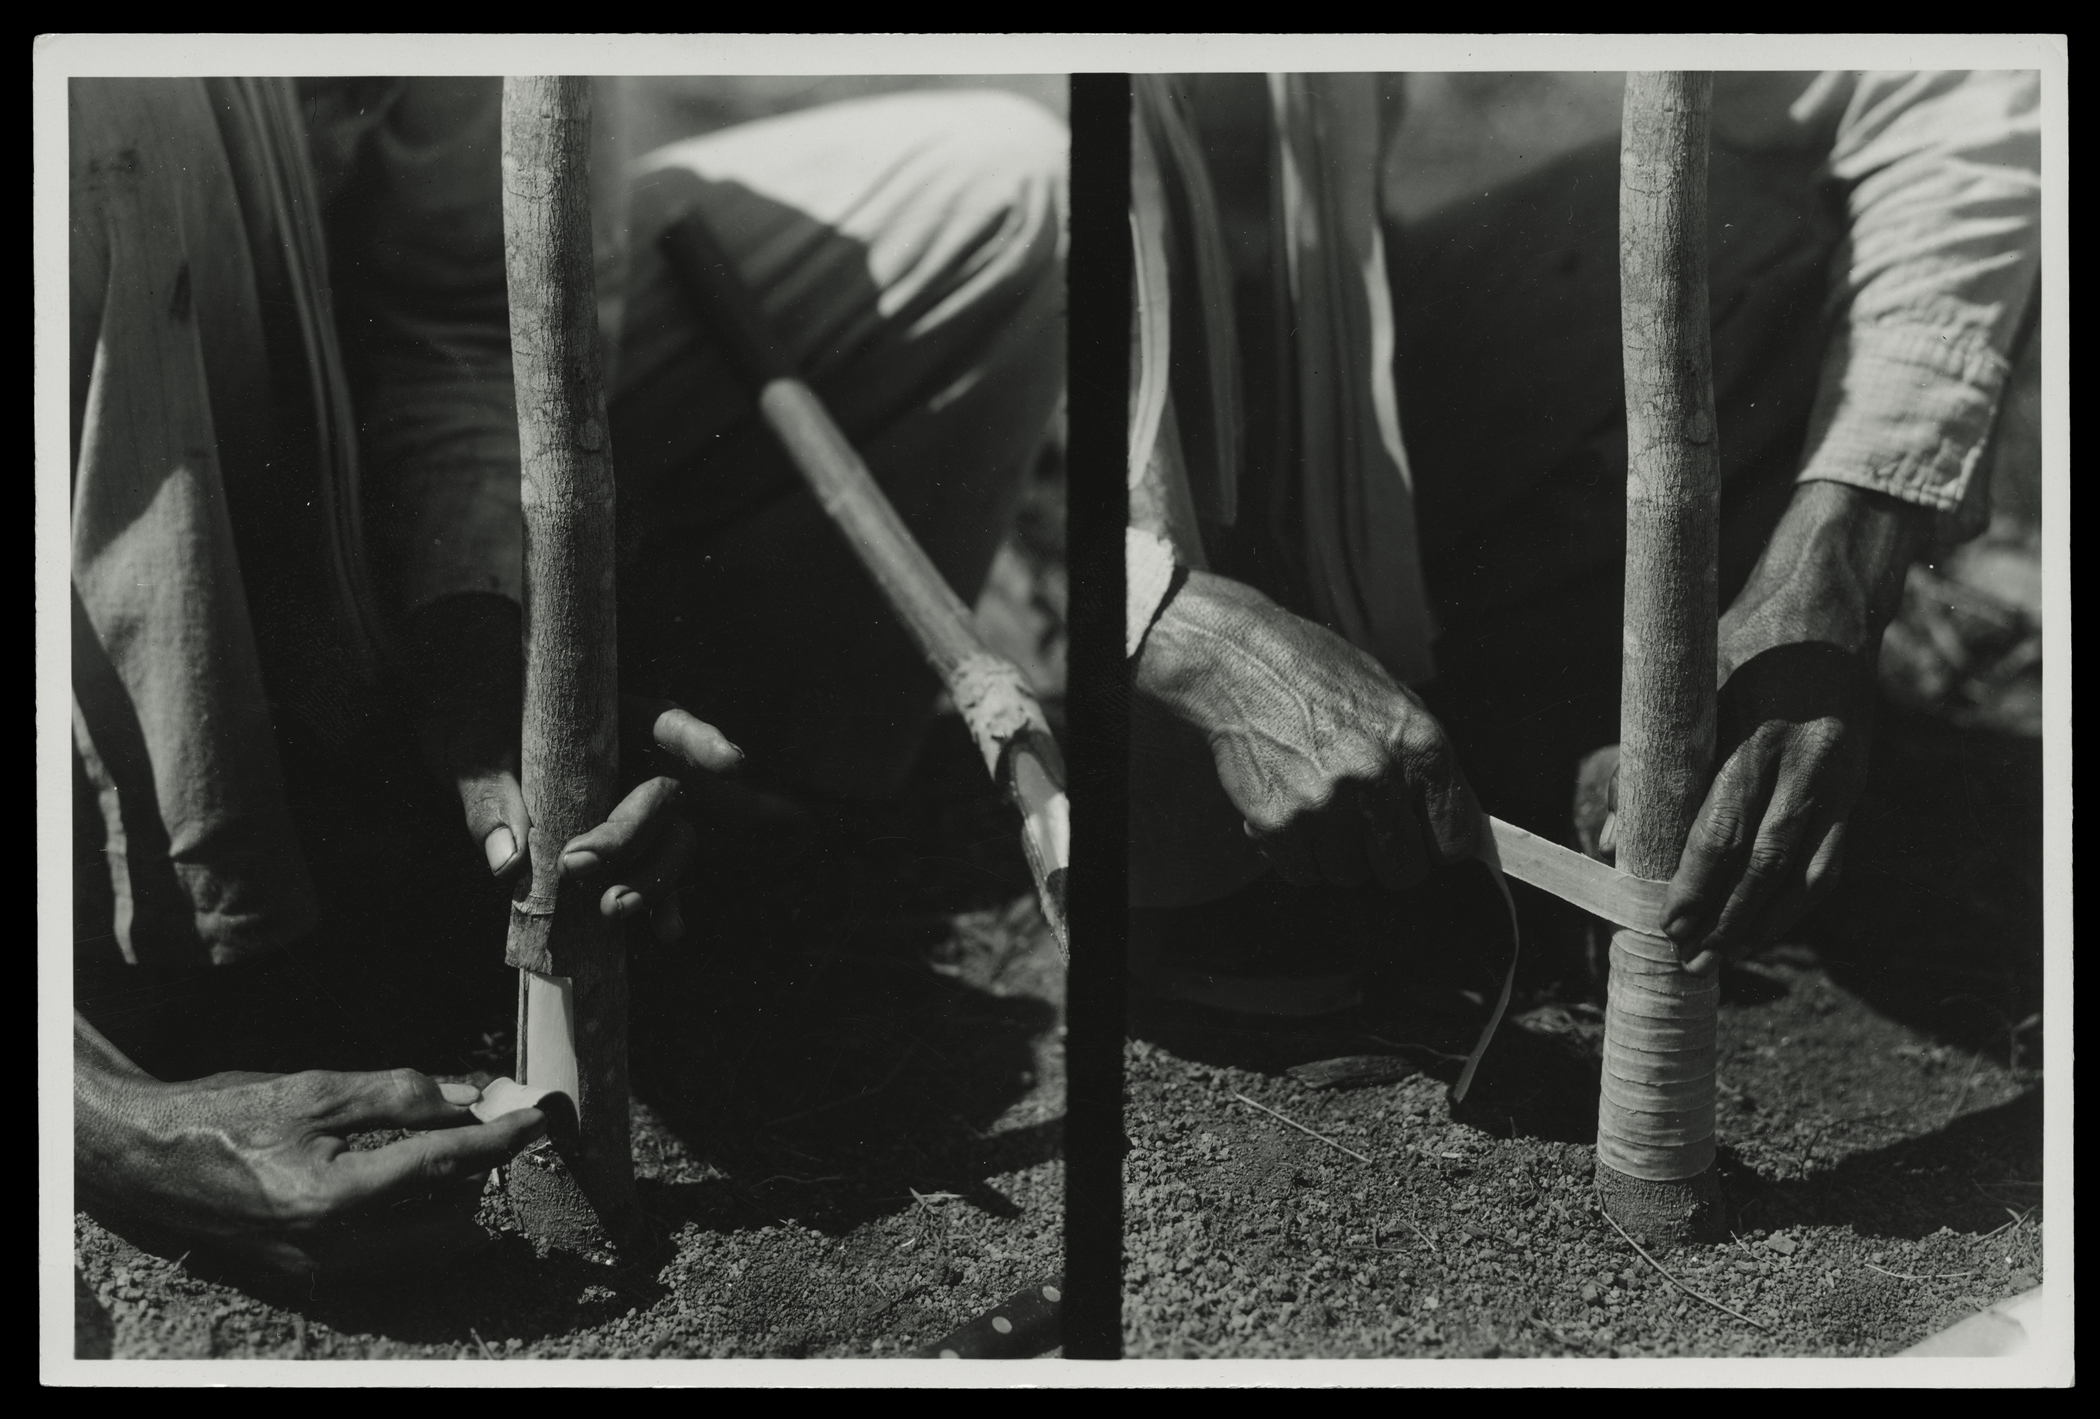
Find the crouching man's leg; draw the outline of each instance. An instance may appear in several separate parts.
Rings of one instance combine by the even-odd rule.
[[[1063,378],[1062,251],[1066,131],[1032,103],[1000,93],[919,93],[845,103],[742,126],[658,151],[638,164],[631,226],[633,266],[612,418],[623,500],[622,647],[628,685],[648,685],[715,724],[749,752],[755,770],[816,792],[877,797],[898,787],[932,715],[938,688],[874,586],[754,414],[754,401],[663,260],[657,240],[668,225],[698,210],[728,249],[784,342],[938,567],[965,601],[979,592],[1060,395]]]
[[[235,538],[239,468],[254,469],[271,388],[253,261],[225,145],[203,83],[187,80],[74,81],[70,95],[73,718],[85,837],[103,850],[82,874],[82,956],[123,956],[124,964],[76,975],[76,999],[99,1018],[136,1026],[153,1002],[152,982],[227,969],[309,932],[319,913],[293,831]],[[477,1176],[538,1134],[544,1119],[530,1110],[482,1124],[469,1110],[479,1091],[412,1073],[224,1073],[179,1083],[155,1079],[76,1011],[73,1095],[76,1191],[84,1207],[163,1227],[183,1239],[294,1272],[437,1263],[482,1235],[471,1223]],[[420,1130],[416,1138],[377,1150],[347,1151],[348,1133],[394,1127]],[[385,1206],[439,1188],[454,1193],[436,1210]]]
[[[252,261],[226,153],[201,82],[172,80],[76,81],[71,88],[72,553],[74,726],[77,751],[101,812],[114,940],[129,964],[177,969],[232,960],[286,943],[315,925],[317,910],[291,827],[235,543],[222,458],[224,435],[237,458],[251,425],[242,395],[259,405],[269,386]]]

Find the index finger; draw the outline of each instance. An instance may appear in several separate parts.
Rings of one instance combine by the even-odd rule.
[[[560,851],[563,871],[587,876],[595,873],[609,863],[616,865],[655,843],[677,818],[672,810],[682,794],[682,786],[675,778],[659,776],[643,782],[616,804],[605,821],[572,838]]]
[[[376,1149],[338,1153],[327,1166],[333,1212],[386,1202],[500,1165],[546,1132],[546,1117],[540,1110],[527,1108],[497,1118],[491,1121],[423,1134]]]
[[[1663,914],[1664,933],[1683,953],[1710,930],[1714,920],[1739,886],[1742,865],[1751,852],[1777,783],[1778,757],[1754,752],[1758,746],[1746,743],[1721,766],[1698,810],[1666,893]]]
[[[667,757],[679,767],[715,774],[731,773],[743,763],[743,753],[718,730],[668,699],[624,695],[620,705],[620,734],[629,754],[646,744],[654,754]]]
[[[657,747],[687,767],[722,775],[733,772],[744,763],[744,753],[716,728],[676,705],[668,705],[655,719],[652,726],[652,737]]]

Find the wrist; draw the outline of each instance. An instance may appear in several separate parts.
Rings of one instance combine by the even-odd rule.
[[[162,1111],[156,1106],[167,1085],[139,1072],[119,1069],[102,1060],[76,1058],[74,1089],[76,1178],[82,1187],[112,1203],[121,1203],[127,1188],[123,1179],[135,1173],[142,1161],[163,1156],[162,1131],[155,1123]]]
[[[1907,570],[1929,534],[1930,511],[1884,494],[1846,484],[1820,481],[1800,484],[1743,591],[1721,617],[1719,629],[1720,673],[1724,681],[1735,666],[1778,645],[1826,643],[1871,664],[1884,631],[1899,604]]]
[[[1246,585],[1207,572],[1189,571],[1169,596],[1146,638],[1135,667],[1135,691],[1160,704],[1179,719],[1207,733],[1213,728],[1223,663],[1228,656],[1256,654],[1267,640],[1270,617],[1284,613],[1268,597]]]

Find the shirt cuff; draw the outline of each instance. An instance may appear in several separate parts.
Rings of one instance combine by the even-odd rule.
[[[1979,475],[2010,365],[1981,332],[1968,328],[1870,324],[1840,332],[1827,358],[1806,445],[1808,452],[1799,481],[1835,481],[1869,489],[1942,513],[1961,537],[1980,531],[1989,519],[1987,480]]]
[[[1137,656],[1150,629],[1160,613],[1171,589],[1177,565],[1172,545],[1156,534],[1131,527],[1126,529],[1126,660]]]

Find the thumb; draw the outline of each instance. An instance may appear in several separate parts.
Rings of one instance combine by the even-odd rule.
[[[457,782],[469,834],[482,849],[492,875],[503,880],[513,876],[525,866],[529,819],[517,774],[505,769],[462,776]]]

